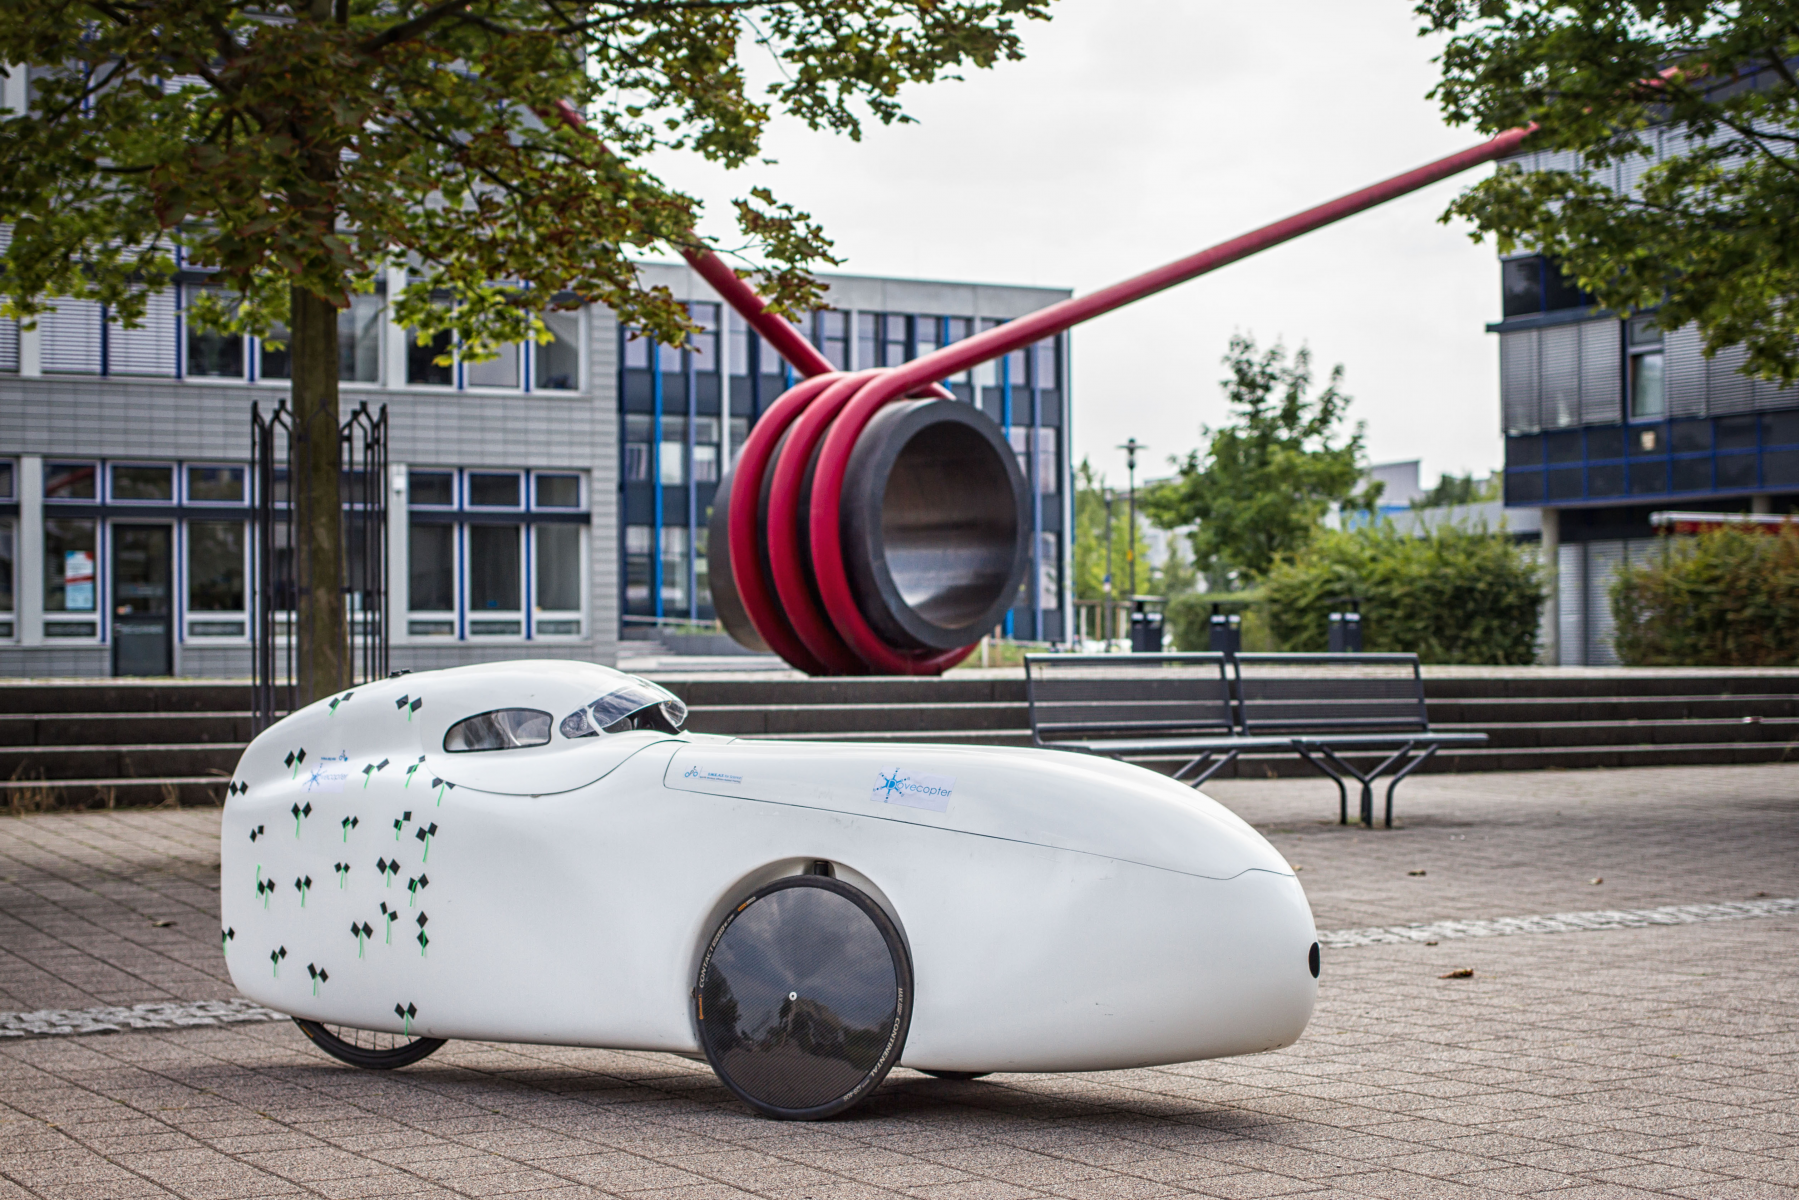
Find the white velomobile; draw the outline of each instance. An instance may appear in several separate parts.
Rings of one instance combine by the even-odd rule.
[[[449,1037],[704,1054],[729,1088],[761,1112],[780,1117],[827,1117],[866,1097],[896,1062],[939,1076],[1116,1069],[1267,1051],[1296,1041],[1313,1011],[1319,958],[1309,905],[1287,862],[1246,823],[1199,793],[1145,769],[1072,753],[1022,749],[752,741],[680,732],[685,707],[661,687],[598,665],[526,660],[403,675],[312,704],[269,728],[248,746],[229,789],[222,830],[222,938],[233,980],[246,997],[291,1015],[322,1050],[361,1067],[393,1067],[419,1060]]]

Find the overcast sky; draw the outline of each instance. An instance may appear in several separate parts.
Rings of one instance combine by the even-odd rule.
[[[1068,287],[1082,294],[1479,141],[1477,133],[1445,126],[1430,100],[1436,43],[1419,38],[1407,0],[1058,0],[1053,21],[1026,26],[1026,60],[907,95],[915,126],[870,129],[860,144],[793,126],[776,127],[765,150],[778,164],[729,175],[672,158],[660,164],[668,180],[705,200],[721,233],[731,197],[762,181],[825,224],[849,273]],[[1117,444],[1132,436],[1149,445],[1148,474],[1167,474],[1166,458],[1198,446],[1201,425],[1226,419],[1219,361],[1233,331],[1311,348],[1320,378],[1340,361],[1374,462],[1421,458],[1427,486],[1441,472],[1486,472],[1500,463],[1496,343],[1482,327],[1498,315],[1498,272],[1492,247],[1436,220],[1452,197],[1491,168],[1481,168],[1075,328],[1073,338],[1074,451],[1121,483],[1125,472]]]

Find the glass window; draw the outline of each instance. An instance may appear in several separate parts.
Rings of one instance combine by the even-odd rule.
[[[521,506],[521,477],[515,473],[495,473],[470,471],[468,475],[468,502],[471,507],[487,507],[516,508]]]
[[[661,531],[662,579],[662,600],[665,608],[685,608],[687,603],[687,563],[688,531],[685,526],[665,526]]]
[[[817,327],[820,351],[838,371],[847,369],[849,361],[849,325],[848,314],[840,311],[828,310],[817,313]]]
[[[191,503],[241,503],[244,499],[246,471],[242,466],[207,466],[191,465],[186,468],[186,500]]]
[[[455,566],[454,527],[447,524],[425,524],[415,523],[410,526],[409,549],[409,608],[418,612],[454,612]]]
[[[291,379],[292,361],[291,333],[284,324],[271,327],[268,337],[259,342],[259,363],[258,374],[260,379]],[[278,349],[270,345],[270,340],[282,343]],[[340,344],[342,335],[340,330]]]
[[[649,366],[649,352],[650,342],[647,335],[634,331],[625,331],[624,364],[627,369],[640,369],[647,370]]]
[[[625,527],[624,536],[626,563],[626,603],[642,612],[650,606],[650,586],[651,554],[653,543],[653,527],[648,525],[630,525]]]
[[[46,462],[44,468],[44,495],[47,500],[91,501],[97,498],[96,484],[97,466],[91,462]]]
[[[535,527],[535,589],[535,606],[538,611],[571,612],[581,610],[580,584],[581,570],[580,545],[580,526],[572,524],[546,524]],[[539,632],[554,632],[539,624]]]
[[[881,366],[898,366],[908,360],[908,352],[910,317],[900,314],[888,314],[882,317],[883,343]]]
[[[356,293],[351,296],[349,307],[338,313],[339,380],[344,381],[374,383],[380,380],[380,350],[385,300],[380,295]]]
[[[1504,317],[1535,315],[1543,311],[1542,274],[1542,259],[1532,256],[1507,261],[1502,264],[1502,313]]]
[[[187,524],[188,559],[188,609],[197,612],[242,612],[245,606],[245,526],[241,521],[192,521]]]
[[[0,500],[12,500],[15,496],[15,467],[12,462],[0,461]]]
[[[1038,533],[1039,579],[1038,605],[1044,609],[1054,609],[1060,606],[1060,577],[1059,564],[1060,538],[1055,532]]]
[[[15,610],[14,566],[15,562],[14,525],[11,521],[0,521],[0,613],[11,615]],[[2,636],[11,636],[10,631]]]
[[[438,506],[449,507],[455,505],[453,472],[409,470],[408,475],[408,486],[411,506]]]
[[[990,359],[974,367],[975,384],[979,387],[999,387],[999,359]],[[994,318],[983,318],[980,323],[982,332],[998,327],[1002,322]]]
[[[716,483],[719,479],[719,446],[715,444],[697,444],[692,448],[693,466],[693,476],[696,483]]]
[[[1663,366],[1664,360],[1660,351],[1632,355],[1630,377],[1631,399],[1631,416],[1636,419],[1653,419],[1662,417],[1666,410]]]
[[[857,357],[856,362],[859,369],[866,369],[878,365],[878,319],[876,314],[867,312],[858,312],[857,317]]]
[[[1057,356],[1056,338],[1048,338],[1037,343],[1032,347],[1033,367],[1032,382],[1035,387],[1042,389],[1055,389],[1058,385]]]
[[[543,321],[554,338],[552,342],[536,345],[533,356],[535,362],[534,387],[540,390],[576,390],[580,381],[580,315],[578,311],[568,312],[553,311],[542,314]]]
[[[425,345],[420,345],[415,335],[409,331],[407,338],[407,383],[417,385],[452,386],[454,382],[454,366],[448,362],[439,363],[438,359],[450,357],[452,343],[449,331],[437,333]]]
[[[683,351],[681,347],[657,343],[657,357],[659,370],[665,373],[676,374],[684,371]]]
[[[550,741],[551,715],[540,710],[515,708],[497,710],[464,719],[452,725],[446,733],[443,744],[445,751],[453,753],[489,751],[523,748],[546,744]]]
[[[44,523],[44,610],[48,612],[91,613],[96,611],[96,561],[97,557],[96,522],[91,520],[46,519]]]
[[[679,486],[686,484],[686,448],[687,422],[684,416],[665,416],[661,420],[661,437],[658,467],[660,483],[665,486]]]
[[[694,322],[700,326],[700,331],[692,335],[689,345],[694,357],[694,370],[702,372],[717,372],[719,364],[718,346],[719,305],[710,303],[693,303],[688,306],[689,315]]]
[[[1632,347],[1645,346],[1660,346],[1663,341],[1663,333],[1654,316],[1644,315],[1632,318],[1628,324],[1629,343]]]
[[[241,336],[200,329],[193,321],[184,320],[186,360],[185,374],[190,377],[244,378],[244,340]]]
[[[167,466],[113,465],[111,469],[111,497],[114,501],[133,502],[173,502],[173,469]]]
[[[1057,430],[1053,428],[1039,428],[1034,431],[1036,448],[1037,486],[1039,492],[1045,494],[1055,494],[1059,489],[1058,450]]]
[[[467,528],[469,561],[469,607],[471,615],[483,612],[517,612],[521,610],[521,574],[520,527],[515,525],[472,525]]]
[[[520,385],[520,348],[516,343],[499,347],[499,357],[481,362],[468,362],[465,367],[467,387],[477,387],[517,389]]]
[[[578,508],[580,504],[580,477],[572,474],[540,474],[535,477],[535,507],[540,508]]]
[[[1581,290],[1573,277],[1565,275],[1557,264],[1545,258],[1543,267],[1544,285],[1544,306],[1547,311],[1556,311],[1584,307],[1590,304],[1591,298]]]
[[[935,316],[918,316],[915,321],[915,357],[923,357],[939,348],[942,323],[942,319]]]
[[[734,377],[747,377],[749,373],[749,330],[740,318],[731,318],[728,327],[730,355],[729,374]]]

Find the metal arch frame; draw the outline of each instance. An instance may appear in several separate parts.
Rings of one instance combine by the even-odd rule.
[[[697,274],[796,370],[807,376],[776,400],[752,429],[731,477],[728,518],[731,574],[746,614],[765,642],[789,663],[810,674],[937,674],[965,658],[973,647],[932,654],[909,653],[885,644],[864,619],[850,588],[839,535],[843,484],[854,444],[878,408],[909,395],[950,396],[939,381],[1124,306],[1512,152],[1537,128],[1531,124],[1081,297],[1060,302],[899,365],[851,374],[839,371],[789,323],[774,314],[738,274],[696,239],[678,249]],[[764,578],[757,526],[764,476],[774,460],[767,550],[772,581]],[[820,452],[811,484],[807,562],[801,559],[796,519],[813,448]],[[567,125],[581,131],[586,123],[571,103],[559,101],[556,112]],[[809,566],[824,613],[818,612],[805,581]],[[785,447],[778,443],[791,426],[796,433]]]

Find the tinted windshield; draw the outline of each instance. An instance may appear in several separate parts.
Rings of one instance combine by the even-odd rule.
[[[678,732],[685,720],[686,710],[684,703],[670,692],[645,680],[634,678],[564,718],[559,729],[565,738],[594,736],[636,716],[636,721],[624,728],[644,726],[661,728],[669,732]]]

